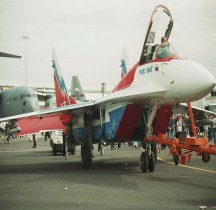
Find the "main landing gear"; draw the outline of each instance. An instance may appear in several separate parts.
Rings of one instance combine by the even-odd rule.
[[[93,152],[92,135],[92,115],[86,115],[84,119],[85,119],[85,126],[88,130],[88,143],[85,144],[81,146],[81,151],[82,165],[84,169],[90,169],[92,161],[93,156]]]
[[[140,159],[140,166],[143,173],[146,173],[147,171],[152,172],[155,170],[155,165],[157,158],[157,147],[155,142],[152,142],[144,141],[142,146],[144,150],[141,154]],[[155,116],[158,109],[158,102],[154,100],[151,108],[150,106],[147,112],[147,116],[146,117],[144,113],[143,115],[145,124],[146,124],[146,135],[148,136],[151,134],[152,130],[151,128],[153,120]]]
[[[82,144],[81,149],[82,165],[84,169],[90,169],[92,161],[92,156],[93,158],[92,151],[92,147],[90,145],[86,144],[84,145],[83,146]]]
[[[146,143],[144,146],[144,152],[141,153],[140,160],[140,166],[143,173],[147,173],[147,171],[152,172],[155,170],[156,157],[157,153],[155,153],[156,149],[156,144],[154,143]]]

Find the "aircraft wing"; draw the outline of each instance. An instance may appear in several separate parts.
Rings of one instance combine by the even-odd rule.
[[[23,135],[36,133],[43,132],[44,130],[48,131],[59,130],[65,130],[65,127],[62,122],[62,117],[58,115],[49,115],[51,116],[46,116],[41,119],[37,116],[34,116],[30,118],[32,119],[26,118],[18,119],[17,122],[18,127],[22,128],[21,129],[21,131],[15,135]]]
[[[145,100],[149,101],[149,99],[151,99],[155,96],[161,95],[161,94],[166,92],[167,89],[158,88],[154,87],[155,88],[146,88],[146,91],[131,88],[130,90],[122,90],[111,94],[101,98],[94,101],[83,102],[76,104],[69,105],[65,106],[52,108],[50,109],[46,109],[28,113],[13,116],[2,118],[0,118],[0,122],[14,120],[27,119],[31,120],[35,117],[42,118],[45,116],[58,114],[60,116],[64,114],[70,114],[74,117],[87,110],[95,107],[95,105],[98,107],[109,103],[124,102],[122,101],[131,102],[137,102],[140,100]]]
[[[154,87],[153,89],[149,88],[146,88],[146,91],[131,88],[131,90],[122,90],[94,101],[83,102],[76,104],[59,107],[32,112],[3,118],[0,119],[0,122],[5,121],[9,121],[16,120],[17,126],[21,128],[21,130],[17,135],[21,135],[40,132],[44,130],[65,130],[64,124],[70,120],[78,116],[82,113],[92,109],[100,107],[110,103],[114,103],[122,101],[129,102],[136,102],[140,100],[148,101],[151,100],[153,95],[158,94],[166,93],[166,89],[158,89]]]
[[[85,111],[90,109],[93,107],[94,103],[91,101],[87,102],[85,102],[66,106],[48,109],[41,110],[39,111],[22,114],[9,117],[2,118],[1,117],[0,122],[7,121],[16,121],[16,129],[20,130],[21,131],[15,134],[17,135],[22,135],[36,133],[46,130],[52,131],[53,130],[65,130],[65,124],[71,120],[71,117],[74,118]]]
[[[59,116],[64,115],[62,114],[67,114],[71,113],[74,117],[75,116],[79,113],[83,112],[86,109],[92,108],[91,107],[95,104],[91,101],[87,102],[85,102],[71,105],[60,107],[53,108],[49,109],[39,110],[39,111],[22,114],[8,117],[2,118],[0,118],[0,122],[13,120],[17,120],[26,118],[30,120],[30,119],[35,117],[36,116],[40,118],[43,118],[43,116],[53,115],[55,114],[59,114]]]
[[[131,102],[139,103],[140,100],[142,103],[146,103],[150,101],[152,99],[157,96],[158,97],[167,91],[167,89],[162,88],[156,85],[153,87],[149,85],[146,85],[146,89],[144,91],[142,87],[141,89],[131,87],[130,89],[126,89],[118,91],[106,96],[101,98],[94,101],[95,105],[97,105],[109,103],[124,102],[122,101]]]
[[[2,52],[0,52],[0,57],[4,57],[15,58],[21,58],[22,56],[15,55]]]

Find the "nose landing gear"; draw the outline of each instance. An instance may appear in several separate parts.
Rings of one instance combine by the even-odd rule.
[[[146,173],[147,171],[152,172],[155,170],[155,164],[156,160],[154,152],[152,151],[151,144],[149,143],[147,143],[144,150],[145,150],[145,151],[141,153],[140,160],[140,167],[143,173]]]

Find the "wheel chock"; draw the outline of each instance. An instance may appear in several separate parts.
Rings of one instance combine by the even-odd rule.
[[[181,164],[184,165],[185,165],[186,160],[186,156],[184,155],[182,155],[181,158]]]
[[[188,163],[190,163],[191,158],[192,154],[188,154]]]

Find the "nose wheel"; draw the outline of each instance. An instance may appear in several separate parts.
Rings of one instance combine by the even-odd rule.
[[[140,160],[140,167],[143,173],[152,172],[155,170],[155,163],[156,161],[154,152],[153,152],[149,146],[146,146],[146,147],[145,151],[141,153]]]

